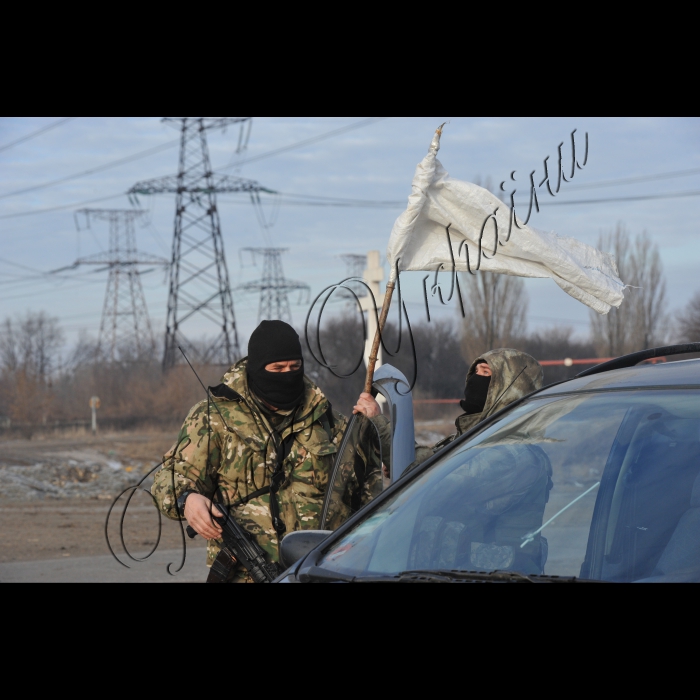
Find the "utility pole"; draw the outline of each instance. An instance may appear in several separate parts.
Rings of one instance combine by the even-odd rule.
[[[80,217],[84,217],[88,228],[93,220],[109,221],[109,251],[78,259],[72,267],[83,265],[97,265],[109,271],[109,275],[99,334],[99,351],[113,363],[120,355],[129,357],[134,351],[139,358],[153,352],[155,345],[138,269],[139,265],[167,265],[166,259],[137,251],[135,241],[135,221],[145,216],[147,212],[139,210],[110,210],[84,209],[76,212],[76,223],[79,229]]]
[[[181,131],[178,175],[136,183],[129,191],[129,195],[147,195],[170,193],[177,195],[163,363],[164,370],[181,361],[178,345],[182,345],[202,363],[232,364],[241,355],[216,198],[217,193],[246,192],[255,197],[260,191],[274,193],[251,180],[212,173],[207,140],[207,131],[251,121],[249,117],[174,117],[163,119]],[[215,336],[212,342],[196,344],[186,338],[182,330],[183,323],[202,319],[213,325]],[[205,333],[201,327],[191,330],[201,339]]]
[[[307,284],[286,279],[283,272],[281,256],[288,249],[280,248],[246,248],[242,251],[250,252],[254,261],[257,256],[263,256],[263,270],[262,279],[242,285],[239,289],[245,292],[260,292],[260,298],[258,322],[265,320],[283,320],[291,325],[292,320],[288,296],[289,291],[298,290],[302,293],[309,293],[310,289]]]
[[[92,434],[95,435],[97,434],[97,410],[100,406],[100,399],[96,396],[92,396],[89,402],[89,405],[91,409],[91,424]]]

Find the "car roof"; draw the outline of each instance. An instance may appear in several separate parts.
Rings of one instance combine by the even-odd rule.
[[[696,386],[700,389],[700,359],[685,360],[652,364],[642,364],[631,367],[609,371],[584,377],[577,378],[548,387],[537,393],[538,397],[563,393],[582,391],[600,391],[637,388],[688,387]]]

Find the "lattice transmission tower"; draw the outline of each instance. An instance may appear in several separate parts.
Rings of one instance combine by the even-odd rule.
[[[212,173],[207,138],[208,131],[251,121],[249,117],[176,117],[163,119],[181,130],[178,175],[136,183],[129,191],[130,195],[176,194],[176,206],[163,363],[165,369],[181,361],[178,344],[203,363],[232,364],[240,355],[239,343],[216,197],[217,193],[246,192],[254,196],[261,192],[275,193],[250,180]],[[192,324],[196,320],[205,320],[214,331],[214,340],[202,342],[207,331]],[[194,343],[184,335],[182,327],[187,322],[200,339]]]
[[[367,263],[367,256],[358,254],[341,254],[339,257],[346,263],[346,276],[362,279]],[[346,287],[353,290],[358,297],[362,297],[367,294],[365,286],[359,282],[349,282],[345,284]],[[346,293],[351,304],[356,303],[354,297]]]
[[[123,357],[144,356],[153,352],[155,345],[140,278],[139,265],[167,265],[168,261],[163,258],[137,251],[135,239],[135,222],[146,216],[147,212],[139,210],[108,210],[84,209],[76,212],[76,222],[79,228],[81,218],[85,219],[86,226],[90,227],[92,220],[109,221],[109,250],[95,255],[79,258],[72,266],[89,265],[101,266],[109,272],[98,341],[101,354],[109,360],[114,361]]]
[[[262,279],[241,285],[240,290],[246,292],[259,292],[260,296],[258,322],[265,320],[280,320],[285,321],[291,325],[292,321],[288,292],[297,291],[308,296],[310,289],[307,284],[286,279],[284,275],[281,256],[288,249],[280,248],[244,248],[243,252],[250,252],[254,260],[258,255],[263,257],[263,266]]]

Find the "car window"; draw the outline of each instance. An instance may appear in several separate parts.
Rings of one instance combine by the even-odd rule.
[[[410,570],[508,571],[620,581],[647,580],[700,580],[700,395],[696,390],[662,391],[623,391],[537,398],[523,404],[457,447],[368,513],[366,517],[328,550],[317,566],[358,576],[395,574]]]

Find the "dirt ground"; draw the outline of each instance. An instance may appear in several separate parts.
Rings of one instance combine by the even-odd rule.
[[[75,435],[28,440],[0,440],[0,562],[15,562],[104,555],[109,553],[105,535],[105,521],[114,498],[125,489],[136,484],[155,466],[174,441],[177,430],[166,432],[117,433],[100,435]],[[127,547],[133,552],[143,552],[152,548],[158,536],[158,514],[147,494],[139,490],[131,501],[124,517],[123,535]],[[416,437],[419,443],[431,444],[453,431],[453,426],[448,420],[416,422]],[[158,549],[171,550],[182,548],[182,534],[178,523],[162,518],[162,534]],[[115,550],[124,556],[120,540],[120,524],[125,498],[113,509],[109,525],[109,540]],[[187,547],[204,547],[204,542],[197,538],[187,543]],[[152,482],[149,476],[142,485],[147,490]]]
[[[0,503],[0,527],[3,533],[0,549],[0,562],[44,560],[61,558],[104,555],[109,553],[105,536],[105,520],[111,502],[93,500],[51,500],[25,503]],[[153,505],[143,504],[145,496],[139,506],[130,505],[124,527],[125,543],[131,552],[143,552],[151,549],[158,535],[158,515]],[[159,549],[178,549],[183,545],[178,523],[163,518],[163,526]],[[118,555],[124,558],[119,536],[119,520],[122,509],[116,509],[110,524],[110,542]],[[204,547],[204,542],[197,538],[193,542],[187,541],[187,547]]]
[[[121,433],[98,435],[76,435],[28,440],[8,440],[0,442],[0,528],[3,534],[0,540],[0,562],[40,560],[109,554],[105,536],[105,520],[113,500],[121,491],[136,483],[155,465],[174,440],[176,431],[169,432]],[[151,548],[158,536],[158,514],[147,494],[138,491],[129,505],[124,521],[123,533],[126,545],[132,551],[142,552]],[[178,549],[182,541],[178,523],[163,518],[159,549]],[[110,521],[110,541],[117,552],[122,552],[119,531],[119,521],[123,511],[122,501],[114,508]],[[204,543],[196,539],[187,546],[203,547]],[[142,486],[149,488],[151,480],[147,479]]]
[[[86,452],[95,451],[107,458],[120,460],[124,462],[144,463],[157,462],[165,451],[173,444],[177,435],[177,428],[169,431],[123,432],[93,435],[88,433],[67,434],[61,437],[46,437],[38,436],[30,440],[18,439],[0,440],[0,466],[12,464],[23,465],[32,465],[44,459],[52,459],[66,455],[82,454]]]

